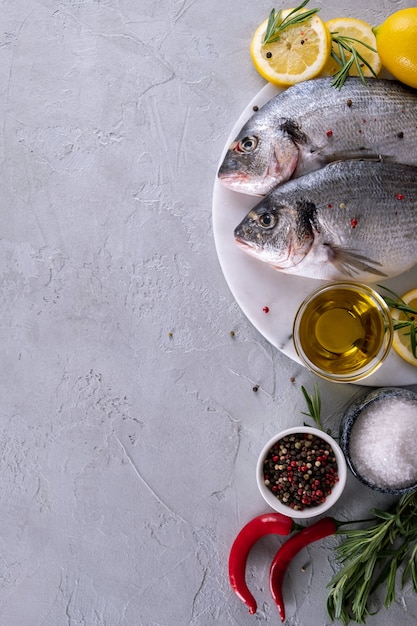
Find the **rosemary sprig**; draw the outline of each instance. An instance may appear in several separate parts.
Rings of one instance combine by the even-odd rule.
[[[345,538],[336,549],[337,560],[343,565],[328,585],[330,589],[327,600],[327,610],[332,620],[340,619],[346,625],[352,620],[362,624],[370,613],[369,604],[370,598],[377,588],[385,584],[385,598],[384,603],[387,608],[395,600],[397,583],[403,586],[409,579],[415,592],[417,591],[417,493],[413,492],[402,496],[390,512],[372,509],[372,513],[377,518],[373,525],[365,529],[342,530]],[[402,565],[402,576],[398,575]]]
[[[314,393],[310,396],[303,385],[301,388],[302,392],[306,401],[308,412],[301,412],[302,414],[312,418],[317,426],[320,430],[324,430],[321,420],[321,400],[319,390],[317,383],[314,383]]]
[[[355,44],[359,44],[376,53],[376,50],[368,44],[355,38],[340,35],[336,32],[331,32],[332,43],[336,43],[339,53],[335,52],[332,45],[331,56],[341,67],[334,75],[331,85],[339,89],[341,89],[347,78],[353,65],[355,65],[361,81],[365,84],[365,78],[362,67],[366,66],[375,78],[376,74],[371,65],[356,48]],[[308,4],[309,0],[304,0],[301,4],[291,11],[286,17],[282,19],[282,10],[276,11],[274,7],[270,12],[262,45],[266,45],[275,42],[279,40],[282,32],[288,27],[303,23],[319,12],[319,8],[310,9],[300,13],[301,10]],[[350,54],[347,58],[346,53]]]
[[[355,65],[357,70],[358,75],[362,83],[366,83],[362,67],[366,65],[376,79],[376,74],[372,67],[357,49],[354,44],[358,43],[364,46],[370,50],[376,52],[374,48],[364,42],[352,37],[338,35],[336,31],[331,33],[332,41],[338,45],[339,54],[336,53],[332,46],[331,57],[342,67],[334,75],[331,85],[340,90],[345,82],[353,65]],[[346,58],[346,52],[350,53],[350,57]]]
[[[304,0],[299,6],[294,9],[283,19],[281,19],[282,11],[275,12],[274,7],[270,12],[264,38],[262,43],[264,45],[278,41],[283,30],[290,26],[300,24],[306,21],[320,10],[317,8],[306,11],[302,13],[297,13],[308,4],[309,0]]]
[[[410,331],[403,334],[410,336],[410,345],[413,356],[417,359],[417,310],[410,306],[400,297],[396,293],[384,286],[378,285],[381,288],[391,295],[385,295],[381,294],[386,303],[390,309],[396,309],[402,311],[407,319],[405,320],[393,320],[393,325],[394,331],[406,328]]]

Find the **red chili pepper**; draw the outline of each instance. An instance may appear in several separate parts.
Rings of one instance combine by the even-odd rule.
[[[232,588],[237,595],[249,608],[249,613],[254,614],[257,609],[256,601],[249,589],[246,583],[245,576],[247,560],[251,549],[258,540],[268,534],[289,535],[293,529],[300,527],[290,518],[279,513],[266,513],[253,519],[244,526],[238,534],[233,544],[230,552],[228,565],[229,575],[229,580]]]
[[[277,606],[282,622],[285,622],[285,609],[282,590],[283,583],[286,571],[291,561],[301,549],[313,542],[331,535],[335,534],[339,525],[333,518],[325,517],[311,525],[304,528],[288,539],[278,550],[272,562],[270,570],[270,590],[273,598]]]

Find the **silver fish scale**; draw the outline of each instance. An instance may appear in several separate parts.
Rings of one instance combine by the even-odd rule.
[[[278,269],[300,275],[332,280],[351,278],[373,282],[382,276],[391,277],[402,273],[417,263],[416,227],[417,211],[417,169],[402,164],[367,161],[346,161],[332,164],[320,170],[291,181],[275,189],[253,209],[235,230],[236,241],[245,249]],[[266,213],[274,219],[274,228],[262,226]]]
[[[236,191],[264,195],[275,186],[321,168],[330,162],[362,158],[380,158],[388,162],[398,162],[417,166],[417,92],[395,81],[379,79],[368,79],[365,86],[358,78],[350,77],[340,91],[331,86],[331,78],[316,79],[300,83],[275,96],[247,121],[230,147],[219,170],[219,177],[225,185]],[[246,138],[251,138],[251,150],[240,150],[240,142]]]
[[[329,79],[320,79],[299,84],[277,96],[265,105],[267,111],[270,105],[270,112],[274,117],[294,120],[304,136],[309,150],[313,149],[327,162],[337,160],[352,153],[356,156],[380,156],[388,160],[392,159],[405,164],[417,165],[417,97],[416,92],[394,81],[369,79],[365,87],[359,80],[352,79],[342,90],[337,90],[329,86]]]

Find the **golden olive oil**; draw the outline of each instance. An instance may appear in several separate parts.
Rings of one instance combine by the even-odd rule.
[[[373,297],[362,290],[357,290],[353,288],[337,287],[319,294],[308,303],[304,310],[299,326],[299,341],[306,356],[317,368],[334,375],[346,375],[363,368],[377,356],[383,344],[386,328],[380,308]]]

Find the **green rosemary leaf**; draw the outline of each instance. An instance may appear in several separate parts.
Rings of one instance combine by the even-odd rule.
[[[406,304],[400,297],[397,301],[387,296],[382,295],[382,297],[391,309],[397,309],[406,313],[411,313],[411,315],[417,315],[417,309],[415,309],[408,304]]]
[[[371,513],[376,517],[385,520],[394,520],[396,517],[395,513],[381,510],[376,508],[372,508],[374,509],[371,509]]]
[[[413,586],[415,592],[417,592],[417,564],[416,560],[417,556],[416,553],[417,545],[416,543],[416,548],[414,549],[413,554],[409,561],[410,565],[410,570],[411,578]]]
[[[320,10],[317,8],[300,13],[301,10],[308,4],[309,0],[304,0],[301,4],[291,11],[285,18],[281,20],[282,12],[281,10],[275,13],[275,9],[272,9],[269,15],[267,26],[262,44],[264,45],[278,41],[282,32],[288,27],[303,23],[308,20]]]
[[[402,311],[417,315],[417,310],[410,306],[399,296],[394,292],[386,287],[381,285],[377,285],[386,291],[391,294],[392,298],[388,296],[382,295],[382,297],[390,308],[394,308]]]
[[[402,301],[396,301],[383,297],[390,308],[394,308],[404,312],[405,313],[417,314],[417,310],[407,304],[406,303],[402,304]]]
[[[369,613],[369,599],[378,587],[385,585],[385,605],[389,606],[396,599],[396,584],[399,571],[402,567],[402,585],[410,578],[413,588],[417,593],[417,492],[412,492],[401,497],[391,511],[371,510],[376,517],[374,525],[364,529],[351,529],[342,533],[346,536],[336,549],[337,559],[342,566],[330,581],[327,605],[329,614],[332,618],[345,620],[354,619],[359,623],[363,623]]]
[[[387,287],[382,285],[378,285],[379,288],[383,289],[389,293],[393,296],[394,300],[400,302],[398,303],[406,304],[396,293]],[[383,295],[382,297],[384,297]]]
[[[416,329],[414,323],[410,323],[410,340],[412,353],[415,359],[416,357],[417,359],[417,346],[416,333]]]
[[[389,558],[385,558],[380,566],[380,570],[377,577],[374,579],[372,587],[371,592],[372,593],[387,580],[390,572],[390,562]]]
[[[308,4],[309,0],[304,0],[299,6],[291,10],[289,14],[284,18],[283,23],[287,22],[287,26],[288,25],[288,21],[291,21],[291,16],[301,10]],[[320,9],[312,9],[303,14],[303,21],[306,19],[305,16],[307,13],[312,15],[318,11]]]
[[[342,66],[343,64],[342,58],[338,56],[334,49],[332,47],[330,55],[336,62],[337,63]]]
[[[397,330],[408,327],[413,324],[413,323],[409,321],[405,321],[403,322],[395,322],[393,325],[394,331]],[[405,332],[404,334],[406,334]]]
[[[417,570],[416,563],[414,560],[411,564],[411,578],[413,586],[414,591],[417,592]]]
[[[340,583],[329,593],[327,600],[327,610],[332,621],[337,620],[343,621],[344,626],[348,624],[350,620],[350,616],[343,603],[343,592],[342,587]]]
[[[282,11],[280,9],[276,14],[274,7],[269,14],[267,26],[264,37],[263,44],[268,43],[273,34],[278,23],[280,19]]]
[[[339,71],[334,74],[333,79],[331,86],[338,88],[340,90],[343,86],[348,76],[352,65],[353,65],[354,60],[352,56]]]
[[[353,42],[358,43],[362,45],[367,48],[373,52],[376,52],[375,48],[374,48],[368,44],[358,39],[353,37],[343,36],[339,36],[338,37],[337,32],[332,32],[331,34],[333,38],[333,35],[339,40],[347,47],[345,48],[350,50],[350,46],[351,47],[349,42]]]
[[[371,65],[365,58],[364,56],[357,51],[356,50],[356,55],[361,62],[367,67],[375,78],[377,78],[377,75]]]
[[[352,603],[352,612],[356,622],[361,623],[365,623],[366,617],[369,613],[366,607],[368,598],[370,592],[371,580],[366,580],[360,585]]]
[[[356,70],[357,72],[362,84],[366,86],[366,82],[365,77],[363,74],[362,68],[359,62],[358,56],[356,52],[355,51],[352,55],[354,62],[355,60]]]
[[[321,401],[319,389],[317,383],[315,383],[313,395],[310,396],[304,386],[300,387],[304,396],[307,406],[309,412],[302,412],[302,414],[311,417],[314,421],[317,426],[320,430],[324,430],[322,425],[321,418]]]
[[[299,6],[295,8],[289,13],[287,17],[289,17],[293,14],[302,9],[308,4],[309,0],[304,0]],[[314,12],[318,11],[318,9],[313,9]]]
[[[335,42],[338,44],[339,51],[341,60],[341,63],[343,66],[346,65],[347,61],[345,53],[345,47],[343,44],[341,39]]]
[[[357,51],[353,48],[352,50],[352,54],[358,75],[362,83],[362,84],[366,85],[366,81],[363,73],[362,68],[359,62],[359,59]]]
[[[318,421],[320,421],[321,411],[321,399],[318,386],[315,382],[314,387],[313,404],[315,413],[318,419]]]
[[[354,44],[360,44],[372,51],[377,52],[374,48],[367,44],[355,38],[351,37],[338,35],[337,32],[331,32],[332,42],[337,44],[340,57],[332,52],[332,56],[341,67],[334,75],[331,85],[339,89],[341,89],[348,76],[353,65],[356,66],[357,73],[361,81],[365,84],[366,82],[362,67],[362,63],[370,70],[374,77],[377,75],[369,63],[357,49]],[[346,59],[345,51],[350,53],[350,58]]]
[[[389,573],[387,580],[387,586],[384,604],[385,607],[389,607],[392,602],[395,601],[396,596],[395,591],[396,576],[398,567],[397,557],[393,557],[390,564]]]
[[[374,70],[370,64],[358,51],[354,49],[355,51],[353,54],[358,73],[363,82],[366,83],[362,68],[362,65],[360,65],[359,61],[368,68],[374,77],[375,78],[377,78],[377,75]]]
[[[417,359],[417,337],[416,324],[417,310],[405,303],[404,300],[391,290],[384,286],[378,285],[381,288],[388,292],[391,296],[381,295],[390,309],[396,309],[404,313],[407,319],[399,321],[393,319],[393,325],[394,331],[408,327],[410,333],[404,332],[404,335],[410,337],[410,345],[413,356]]]
[[[307,404],[307,407],[309,411],[308,415],[311,416],[311,415],[313,411],[313,404],[312,400],[304,386],[302,386],[301,389]],[[302,414],[307,414],[305,413],[304,413]]]
[[[404,311],[402,312],[407,312],[413,314],[417,314],[417,309],[414,308],[409,305],[405,304],[404,305],[400,304],[398,304],[397,307],[398,309]]]
[[[377,558],[377,554],[375,551],[369,556],[371,557],[367,560],[364,572],[364,580],[366,581],[370,580],[373,576]]]

